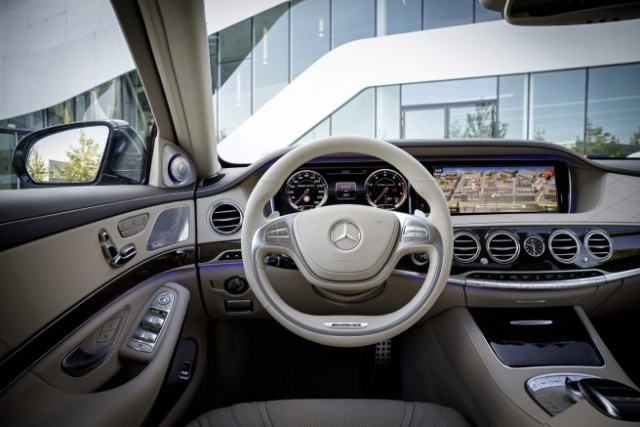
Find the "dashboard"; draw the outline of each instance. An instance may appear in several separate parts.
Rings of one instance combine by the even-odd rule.
[[[452,215],[464,214],[468,215],[506,213],[568,213],[570,209],[570,183],[567,165],[558,161],[480,162],[470,163],[446,162],[432,162],[422,160],[422,164],[426,167],[438,183],[446,198]],[[382,209],[412,213],[416,208],[429,213],[429,208],[425,201],[412,190],[411,185],[403,175],[386,163],[368,163],[352,159],[326,164],[321,161],[304,165],[290,175],[274,202],[276,210],[287,213],[312,209],[327,205],[350,203],[368,205]]]
[[[523,301],[533,305],[552,300],[562,304],[573,303],[623,282],[640,279],[640,171],[593,161],[556,145],[535,142],[485,140],[477,141],[400,141],[392,142],[408,152],[427,169],[438,182],[449,204],[453,229],[453,260],[448,283],[462,290],[465,303],[471,306],[521,306]],[[374,157],[346,153],[313,159],[291,171],[264,210],[265,217],[288,214],[340,204],[355,204],[412,214],[417,209],[429,215],[429,207],[414,189],[411,182],[390,164]],[[198,217],[209,222],[200,228],[199,261],[213,291],[223,294],[230,276],[241,276],[242,258],[239,241],[243,207],[257,182],[280,153],[243,169],[229,168],[210,180],[203,181],[196,194],[201,203]],[[291,301],[310,301],[315,291],[305,283],[292,260],[281,254],[272,254],[264,260],[269,272],[277,275],[285,293],[309,289],[306,298],[291,297]],[[396,266],[394,284],[384,292],[398,292],[424,276],[431,265],[425,254],[416,253],[403,257]],[[212,296],[212,306],[221,303]],[[326,310],[335,310],[335,305],[328,304]]]

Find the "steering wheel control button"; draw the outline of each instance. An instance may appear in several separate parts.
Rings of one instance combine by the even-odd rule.
[[[402,237],[403,241],[416,242],[424,241],[426,242],[429,238],[429,234],[426,226],[418,221],[414,220],[406,220],[405,223]]]
[[[361,239],[361,233],[359,228],[354,224],[347,221],[336,224],[331,231],[331,241],[336,247],[342,250],[350,250],[357,246]]]
[[[279,221],[270,225],[266,228],[265,241],[269,243],[289,243],[291,239],[288,227],[286,221]]]

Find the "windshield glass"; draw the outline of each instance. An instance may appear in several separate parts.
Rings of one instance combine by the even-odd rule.
[[[634,41],[640,39],[640,28],[635,21],[576,26],[520,27],[507,24],[499,12],[488,10],[476,0],[303,0],[288,2],[254,2],[220,15],[219,1],[209,1],[207,21],[220,158],[235,163],[249,163],[274,150],[331,135],[353,134],[386,139],[414,139],[487,138],[526,139],[560,144],[588,157],[635,157],[640,149],[640,52]]]
[[[520,27],[506,24],[501,13],[487,9],[477,0],[355,0],[243,1],[205,0],[216,132],[220,158],[232,163],[249,164],[272,151],[331,135],[360,135],[390,140],[421,139],[481,138],[523,139],[557,143],[589,157],[622,158],[640,156],[640,27],[637,20],[577,26]],[[31,131],[69,122],[102,119],[121,119],[130,123],[144,138],[151,133],[153,119],[141,82],[109,0],[47,1],[36,8],[26,0],[0,3],[0,151],[0,189],[19,188],[11,163],[13,151],[20,138]]]

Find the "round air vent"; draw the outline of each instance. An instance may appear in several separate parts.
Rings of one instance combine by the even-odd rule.
[[[512,262],[518,257],[520,250],[520,245],[516,236],[510,232],[506,231],[495,231],[487,239],[487,251],[489,255],[494,261],[502,264],[506,264]]]
[[[605,232],[598,230],[595,230],[588,232],[584,238],[584,244],[590,255],[599,260],[607,260],[612,254],[612,243],[609,237]]]
[[[223,235],[229,235],[235,233],[241,228],[243,217],[241,209],[235,204],[228,202],[224,202],[217,204],[212,208],[210,216],[210,224],[214,231]]]
[[[552,233],[549,238],[549,250],[554,258],[560,262],[565,263],[571,263],[578,258],[580,250],[580,243],[575,234],[567,230],[557,230]]]
[[[453,258],[457,261],[463,263],[469,263],[474,261],[478,256],[480,252],[480,243],[478,239],[474,234],[464,231],[460,231],[455,233],[453,241]]]

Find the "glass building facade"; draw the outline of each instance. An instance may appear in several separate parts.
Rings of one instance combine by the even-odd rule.
[[[619,65],[436,82],[417,83],[370,88],[364,90],[312,129],[296,142],[303,143],[321,137],[342,134],[356,134],[384,139],[449,138],[503,138],[526,139],[558,143],[585,155],[611,157],[625,157],[640,150],[640,63]]]
[[[386,139],[411,138],[521,138],[559,143],[586,155],[619,157],[640,151],[640,63],[618,65],[393,85],[366,88],[322,120],[294,143],[298,144],[329,135],[354,134]],[[219,139],[223,140],[322,57],[331,51],[353,41],[369,38],[500,20],[502,15],[483,8],[477,0],[298,0],[284,3],[237,23],[208,36],[215,117]],[[138,75],[134,70],[48,108],[0,121],[0,188],[16,188],[18,184],[11,168],[11,156],[19,137],[30,131],[67,122],[107,118],[127,120],[144,136],[149,134],[152,118]]]
[[[355,40],[500,19],[500,14],[484,8],[475,0],[298,0],[285,3],[229,27],[209,37],[211,65],[219,138],[223,139],[316,61],[332,50]]]

